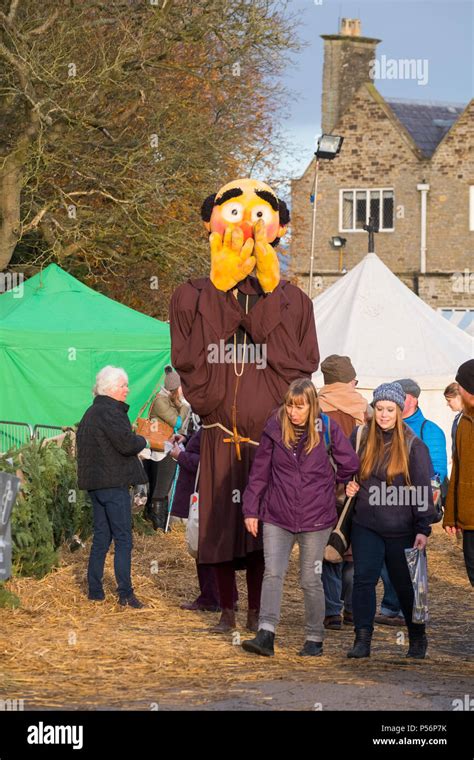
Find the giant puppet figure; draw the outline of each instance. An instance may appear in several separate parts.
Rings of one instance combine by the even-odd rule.
[[[210,277],[189,280],[176,289],[171,299],[170,314],[173,365],[179,373],[186,398],[203,422],[200,457],[199,502],[200,515],[198,562],[216,565],[222,615],[219,624],[210,630],[223,633],[234,628],[233,593],[235,569],[246,568],[249,603],[248,628],[256,630],[264,565],[261,532],[256,539],[246,530],[241,510],[241,499],[262,431],[271,411],[281,403],[290,382],[299,377],[309,377],[318,369],[319,355],[312,302],[298,287],[280,278],[279,260],[275,249],[289,222],[289,210],[268,185],[252,179],[241,179],[227,184],[203,202],[202,217],[209,233],[211,266]]]

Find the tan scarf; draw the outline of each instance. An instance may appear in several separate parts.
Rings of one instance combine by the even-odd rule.
[[[366,399],[351,386],[346,383],[336,382],[322,387],[318,394],[320,405],[323,412],[338,411],[344,412],[354,418],[358,424],[364,424],[365,420],[365,414],[368,403]]]

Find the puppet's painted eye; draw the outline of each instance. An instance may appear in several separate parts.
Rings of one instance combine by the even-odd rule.
[[[252,210],[251,215],[251,220],[253,224],[257,223],[260,219],[264,220],[265,224],[269,224],[273,219],[273,214],[272,210],[269,206],[264,204],[256,205]]]
[[[225,221],[230,222],[238,222],[242,221],[243,217],[244,211],[242,204],[235,202],[225,204],[222,208],[222,216]]]

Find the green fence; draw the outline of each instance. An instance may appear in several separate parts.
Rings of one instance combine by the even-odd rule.
[[[21,423],[5,420],[0,420],[0,453],[4,453],[12,449],[18,449],[33,439],[52,438],[68,430],[72,428],[66,427],[43,425],[38,424],[33,426],[27,423]]]

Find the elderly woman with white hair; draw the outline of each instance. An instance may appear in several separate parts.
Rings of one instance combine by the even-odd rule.
[[[127,413],[129,408],[125,402],[128,392],[128,376],[122,368],[106,366],[97,374],[93,403],[87,410],[78,426],[77,439],[78,487],[88,491],[93,505],[93,537],[88,569],[88,599],[101,602],[105,597],[102,583],[106,555],[113,538],[115,547],[114,568],[118,588],[119,604],[139,609],[144,606],[134,594],[131,579],[132,527],[130,485],[147,483],[148,479],[137,454],[149,445],[145,437],[133,433]]]

